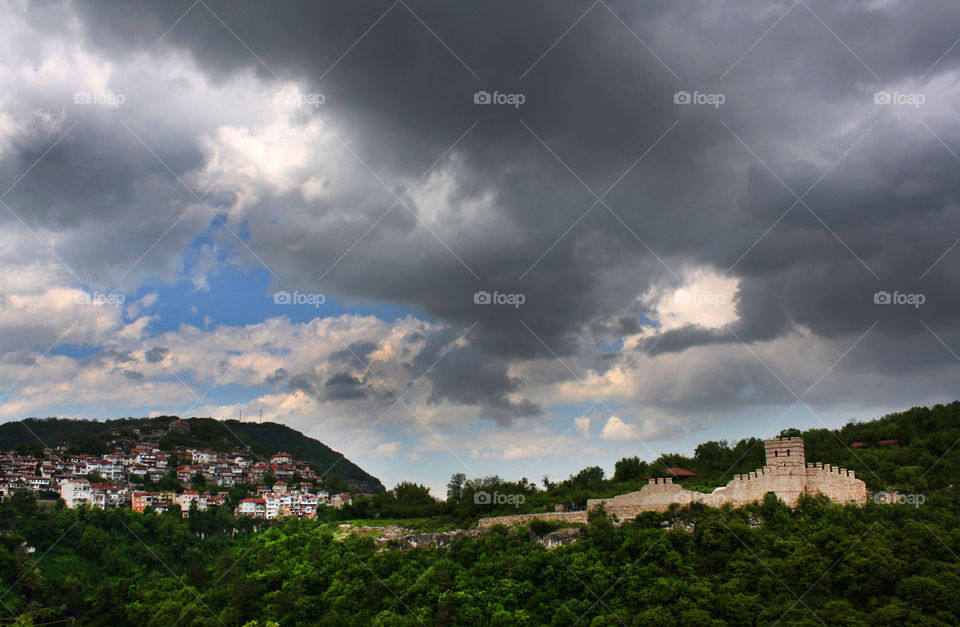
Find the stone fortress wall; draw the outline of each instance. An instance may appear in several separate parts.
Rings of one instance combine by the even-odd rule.
[[[763,468],[743,475],[735,475],[726,486],[718,487],[711,493],[702,493],[685,489],[670,478],[652,478],[641,490],[607,499],[588,499],[587,512],[599,507],[621,520],[630,519],[645,511],[664,511],[674,504],[702,503],[714,507],[726,505],[738,506],[763,500],[767,493],[773,493],[790,506],[796,505],[801,494],[813,495],[824,494],[835,502],[862,505],[867,502],[866,484],[855,477],[854,471],[819,463],[806,463],[802,437],[764,440],[766,464]],[[480,519],[478,526],[482,528],[500,524],[516,524],[535,518],[573,522],[586,522],[586,511],[574,512],[531,514]]]
[[[587,511],[574,511],[572,512],[549,512],[485,518],[479,520],[477,525],[478,529],[488,528],[498,524],[508,525],[507,526],[524,523],[536,519],[552,521],[561,521],[573,523],[587,523]]]

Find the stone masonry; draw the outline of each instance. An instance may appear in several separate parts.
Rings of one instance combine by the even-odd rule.
[[[669,478],[652,478],[641,490],[607,499],[591,499],[587,501],[587,511],[600,508],[621,520],[630,519],[645,511],[665,511],[673,504],[688,504],[696,502],[715,507],[726,505],[738,506],[763,500],[766,494],[773,493],[790,506],[795,506],[801,494],[813,495],[824,494],[835,502],[862,505],[867,501],[866,483],[855,478],[854,471],[819,463],[806,463],[802,437],[764,440],[766,464],[763,468],[743,475],[735,475],[726,486],[718,487],[711,494],[687,490]],[[480,519],[478,527],[483,528],[498,524],[515,524],[534,518],[572,522],[586,522],[586,512],[576,512],[533,514]]]
[[[575,523],[587,523],[587,511],[573,511],[571,512],[550,512],[497,517],[483,518],[478,521],[478,530],[500,524],[509,526],[526,522],[536,519],[552,521],[559,521]]]

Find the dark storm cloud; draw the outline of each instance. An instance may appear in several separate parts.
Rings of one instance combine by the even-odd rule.
[[[31,229],[48,229],[58,235],[57,257],[71,277],[102,288],[133,277],[123,273],[134,265],[157,272],[179,267],[178,256],[190,239],[191,230],[201,229],[211,218],[205,211],[183,211],[195,197],[175,179],[157,157],[181,174],[200,165],[200,155],[188,122],[159,134],[138,119],[138,114],[125,115],[108,107],[75,105],[72,93],[43,90],[38,94],[26,93],[13,104],[19,132],[11,148],[0,161],[0,185],[8,192],[3,199],[10,209],[0,219],[15,227],[21,219]],[[167,229],[180,216],[179,229]],[[44,110],[57,112],[48,116],[37,113]],[[154,243],[151,254],[139,258]],[[140,140],[152,147],[148,151]]]
[[[146,380],[144,374],[138,371],[117,368],[112,371],[112,373],[119,373],[129,380],[136,383],[141,383]]]
[[[347,347],[341,350],[335,352],[330,356],[329,361],[335,365],[347,365],[358,368],[363,368],[369,361],[369,355],[378,349],[375,343],[367,341],[359,341],[351,344]]]
[[[290,378],[290,379],[286,387],[289,392],[301,392],[309,396],[316,397],[315,381],[311,375],[305,374],[299,374]]]
[[[506,395],[522,390],[522,380],[506,375],[506,362],[495,355],[472,347],[461,347],[450,350],[443,360],[443,367],[439,367],[428,374],[431,385],[430,402],[448,400],[458,404],[481,407],[481,416],[491,418],[501,424],[508,424],[515,418],[533,416],[542,413],[542,407],[528,400],[512,401]]]
[[[371,396],[373,392],[360,377],[347,372],[335,372],[324,380],[316,372],[306,372],[291,376],[285,389],[291,392],[301,392],[313,398],[323,401],[346,401],[362,399]]]
[[[117,366],[117,370],[122,369],[118,367],[124,364],[136,363],[139,360],[130,352],[126,351],[104,350],[83,358],[78,361],[78,365],[82,368],[101,368],[112,365]]]
[[[170,349],[161,347],[154,347],[149,349],[145,353],[145,359],[147,363],[158,363],[163,361],[170,353]]]
[[[406,304],[450,325],[451,332],[430,338],[412,369],[421,374],[448,348],[441,365],[428,373],[433,399],[478,406],[499,422],[540,411],[532,402],[507,400],[524,386],[506,372],[511,359],[558,355],[597,359],[592,348],[638,330],[637,314],[656,316],[636,299],[652,288],[678,287],[685,267],[710,267],[740,279],[734,333],[689,326],[667,332],[651,354],[673,353],[704,345],[775,340],[801,327],[845,347],[876,320],[875,368],[879,371],[898,353],[915,365],[949,363],[949,355],[899,351],[898,344],[927,335],[920,316],[947,340],[955,337],[959,251],[947,255],[932,271],[926,272],[960,235],[960,165],[945,146],[960,146],[954,92],[929,81],[958,68],[960,48],[945,56],[927,76],[923,75],[956,39],[960,5],[942,0],[916,11],[898,3],[705,2],[677,3],[612,2],[596,6],[557,43],[588,6],[571,2],[408,3],[453,50],[453,55],[403,5],[397,4],[342,60],[338,60],[391,3],[303,3],[275,6],[252,2],[208,3],[244,43],[238,42],[206,8],[186,2],[76,2],[89,45],[130,63],[188,9],[154,52],[186,51],[215,82],[252,68],[262,81],[303,79],[326,98],[323,110],[366,164],[387,181],[415,181],[474,121],[478,124],[459,144],[449,167],[456,182],[444,220],[429,232],[401,205],[366,232],[394,199],[375,179],[346,206],[315,205],[291,196],[264,198],[243,217],[249,244],[289,285],[310,286],[352,300]],[[67,229],[102,210],[93,200],[67,212],[68,190],[89,184],[53,159],[22,192],[49,199],[30,219]],[[166,173],[133,157],[124,146],[88,173],[95,180],[162,180]],[[193,141],[156,134],[163,155],[179,175],[199,165]],[[875,90],[928,91],[925,109],[873,105]],[[877,290],[925,293],[924,310],[873,305]],[[524,93],[522,108],[474,105],[473,92],[480,90]],[[524,294],[521,308],[474,304],[477,290]],[[725,94],[722,107],[673,104],[677,90]],[[330,360],[355,369],[376,347],[359,344]],[[33,10],[30,21],[44,34],[58,28],[48,7]],[[321,384],[297,376],[287,386],[317,395]],[[112,191],[121,205],[137,195],[131,184]],[[483,200],[483,220],[455,211]],[[449,349],[450,342],[476,321],[467,345]],[[311,229],[303,216],[323,216],[324,228]],[[57,158],[77,160],[67,142]],[[757,39],[787,10],[789,14],[757,43]],[[406,197],[410,207],[424,217],[427,209]],[[23,149],[13,174],[33,154]],[[94,125],[86,133],[114,132]],[[723,384],[709,393],[730,394]]]
[[[3,354],[0,358],[0,362],[11,365],[29,367],[34,366],[37,362],[37,356],[26,349],[20,349],[22,350],[11,351]]]
[[[368,391],[361,380],[348,373],[343,372],[339,372],[330,377],[324,384],[323,395],[325,399],[334,401],[359,399],[367,396]]]
[[[513,401],[507,395],[521,391],[523,381],[507,375],[508,362],[500,356],[473,345],[458,345],[454,343],[462,333],[449,328],[432,336],[413,362],[413,367],[425,375],[432,387],[428,402],[434,403],[445,400],[468,406],[478,406],[481,410],[481,415],[502,424],[508,424],[515,418],[532,416],[542,413],[541,407],[525,399]]]
[[[278,368],[270,375],[266,378],[265,383],[268,385],[275,385],[283,381],[288,377],[288,373],[286,369],[282,368]]]

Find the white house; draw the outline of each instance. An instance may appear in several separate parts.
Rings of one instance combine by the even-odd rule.
[[[246,498],[241,501],[237,510],[237,515],[248,515],[255,518],[266,518],[266,501],[262,498]]]
[[[85,504],[91,503],[92,493],[90,482],[85,479],[73,479],[63,481],[60,486],[60,494],[65,503],[68,508],[73,508]]]
[[[177,499],[179,505],[185,517],[189,515],[192,503],[196,502],[198,510],[206,510],[208,505],[208,495],[204,494],[202,495],[197,491],[186,491],[178,496]]]

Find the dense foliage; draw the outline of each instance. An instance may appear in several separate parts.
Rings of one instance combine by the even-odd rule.
[[[89,511],[38,509],[31,499],[17,499],[0,505],[0,522],[5,530],[0,548],[4,612],[42,623],[73,616],[90,625],[243,625],[249,623],[368,625],[493,625],[534,624],[651,625],[798,624],[946,625],[960,623],[960,601],[948,591],[960,587],[960,530],[960,495],[953,489],[932,497],[922,506],[896,505],[838,506],[810,498],[793,510],[775,499],[738,510],[697,507],[660,514],[648,513],[618,527],[603,517],[594,517],[579,542],[548,551],[531,540],[525,528],[511,533],[502,528],[477,539],[458,539],[451,548],[378,551],[371,539],[334,540],[332,524],[292,520],[252,534],[251,521],[242,521],[235,537],[228,518],[136,515],[127,510]],[[692,523],[692,530],[660,528],[663,520]],[[23,553],[22,542],[37,552]]]
[[[631,456],[616,462],[614,476],[607,478],[603,469],[597,466],[586,468],[564,480],[553,483],[545,476],[538,485],[524,478],[518,481],[507,481],[498,476],[469,479],[459,473],[450,477],[446,502],[432,500],[426,487],[403,482],[393,490],[372,498],[360,498],[339,514],[343,519],[384,517],[443,516],[467,526],[481,517],[553,510],[558,503],[573,509],[584,509],[588,498],[610,497],[641,489],[650,476],[667,476],[666,468],[680,467],[696,473],[697,477],[681,480],[685,488],[708,492],[730,481],[733,475],[746,473],[762,467],[764,463],[763,439],[748,438],[731,445],[725,441],[700,443],[692,457],[668,453],[649,463]],[[840,429],[783,430],[779,436],[803,436],[807,461],[817,461],[855,470],[857,477],[865,481],[870,491],[897,490],[912,494],[922,494],[960,483],[960,440],[960,402],[928,408],[916,408],[868,422],[852,422]],[[480,494],[522,495],[522,499],[500,504],[476,498]],[[887,440],[898,440],[894,445],[877,445]],[[867,444],[866,448],[850,448],[853,443]]]
[[[543,523],[511,531],[501,527],[477,538],[458,537],[450,548],[401,550],[378,545],[370,538],[341,535],[335,521],[288,521],[274,524],[234,521],[226,510],[197,513],[184,520],[178,513],[138,515],[128,510],[67,510],[60,506],[39,506],[32,497],[17,497],[0,504],[0,582],[6,592],[0,599],[0,613],[23,624],[42,624],[77,617],[77,624],[208,625],[326,624],[349,625],[571,625],[653,625],[796,624],[947,625],[960,623],[960,600],[949,591],[960,587],[960,494],[954,486],[960,477],[958,404],[909,411],[834,431],[804,432],[809,458],[854,467],[873,489],[890,488],[924,496],[923,503],[838,506],[823,498],[805,498],[792,510],[771,495],[762,503],[735,509],[696,506],[642,515],[617,527],[604,516],[594,515],[578,542],[549,550],[533,540],[553,527]],[[449,503],[437,503],[416,484],[403,484],[363,505],[399,514],[443,514],[450,520],[473,517],[473,491],[493,486],[456,476],[451,479]],[[655,472],[650,464],[626,459],[609,480],[592,468],[544,489],[517,481],[536,499],[621,488],[636,480],[631,474]],[[751,456],[748,441],[731,447],[718,443],[702,444],[693,458],[670,457],[670,463],[699,472],[704,484],[721,479],[737,455]],[[843,444],[896,438],[901,445],[848,450]]]

